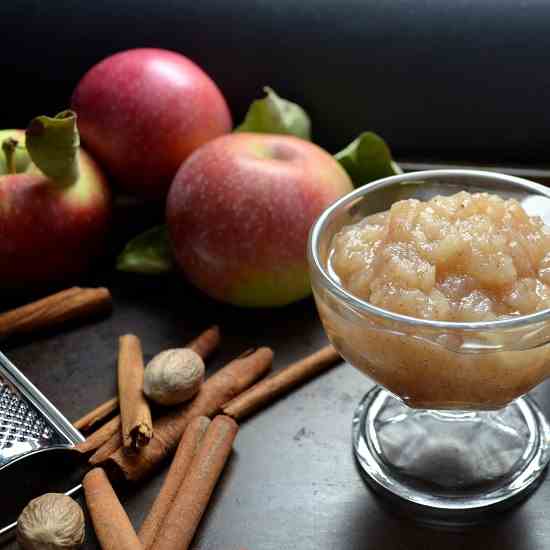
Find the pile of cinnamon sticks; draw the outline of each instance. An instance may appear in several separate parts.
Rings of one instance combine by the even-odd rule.
[[[77,428],[86,430],[97,425],[120,407],[120,413],[90,435],[79,447],[80,452],[90,453],[89,462],[95,467],[84,479],[86,499],[98,538],[104,550],[142,548],[158,550],[184,549],[189,547],[218,479],[229,456],[238,430],[237,422],[271,402],[291,389],[330,367],[339,360],[339,356],[331,345],[279,371],[273,376],[260,381],[271,368],[274,351],[264,347],[245,352],[207,379],[193,400],[170,409],[150,422],[149,417],[136,393],[139,384],[126,382],[121,389],[121,377],[131,369],[136,380],[143,368],[139,339],[127,336],[121,338],[119,353],[119,396],[108,401],[74,423]],[[136,481],[146,476],[176,452],[162,488],[137,536],[105,475]],[[206,359],[219,345],[220,335],[218,327],[211,327],[187,346]]]
[[[100,405],[74,423],[76,428],[91,434],[78,447],[79,451],[87,454],[89,463],[94,467],[83,479],[86,500],[96,533],[103,550],[183,550],[189,547],[231,450],[239,428],[237,423],[339,361],[340,357],[332,346],[328,346],[262,380],[271,368],[274,352],[269,348],[263,347],[245,352],[207,379],[193,400],[168,409],[155,418],[143,391],[144,364],[140,341],[135,335],[124,335],[119,340],[118,369],[118,395]],[[111,309],[111,296],[106,288],[91,289],[74,287],[0,315],[0,340],[14,335],[31,333],[73,320],[86,318]],[[173,454],[174,458],[159,494],[137,535],[110,482],[109,476],[136,481],[148,475]],[[187,345],[205,361],[220,344],[219,328],[214,325]]]
[[[97,537],[103,550],[136,550],[140,549],[181,550],[189,548],[213,491],[232,449],[232,445],[238,430],[238,424],[228,416],[218,415],[212,420],[201,415],[190,422],[181,439],[174,458],[161,490],[137,535],[115,493],[103,468],[96,467],[84,477],[83,484],[87,504]]]

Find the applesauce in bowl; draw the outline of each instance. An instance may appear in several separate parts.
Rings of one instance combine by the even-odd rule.
[[[477,521],[477,514],[498,503],[509,503],[539,478],[550,459],[550,426],[534,401],[526,393],[550,376],[550,189],[529,181],[497,173],[466,170],[436,170],[392,176],[365,186],[336,201],[322,214],[311,230],[308,251],[312,287],[320,317],[329,339],[347,361],[378,384],[364,395],[354,414],[351,433],[355,455],[368,481],[398,496],[410,505],[429,509],[430,521],[452,516],[452,521]]]
[[[445,181],[432,180],[423,182],[419,172],[418,180],[402,185],[379,188],[364,196],[352,194],[338,202],[348,204],[342,210],[335,207],[323,222],[328,229],[317,241],[323,276],[312,266],[312,282],[319,313],[329,337],[347,360],[412,407],[438,409],[481,410],[498,409],[531,389],[550,375],[550,309],[550,229],[542,219],[550,212],[550,198],[511,185],[496,189],[478,182],[471,186],[454,182],[451,174]]]
[[[427,201],[412,198],[397,201],[386,211],[370,215],[355,223],[342,227],[333,237],[328,258],[330,274],[350,293],[380,308],[415,318],[466,323],[511,319],[545,310],[550,307],[550,229],[538,215],[529,216],[516,198],[504,199],[495,194],[461,192],[448,196],[437,195]],[[499,408],[534,387],[550,373],[550,347],[538,347],[532,350],[489,350],[505,340],[493,332],[480,332],[476,337],[489,346],[485,353],[476,355],[460,353],[439,344],[446,340],[441,335],[433,345],[430,340],[367,329],[357,331],[352,328],[348,336],[355,353],[364,351],[363,358],[354,364],[402,398],[411,406],[426,408]],[[452,346],[464,346],[464,336],[456,333],[448,337]]]

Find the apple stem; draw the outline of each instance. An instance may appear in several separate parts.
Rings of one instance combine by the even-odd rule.
[[[18,145],[18,141],[11,137],[7,137],[2,143],[2,149],[5,156],[6,162],[6,166],[8,174],[16,174],[16,158],[15,153]]]

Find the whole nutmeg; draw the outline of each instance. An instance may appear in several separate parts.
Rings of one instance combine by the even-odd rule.
[[[70,497],[60,493],[47,493],[30,501],[19,516],[17,526],[17,541],[24,550],[70,550],[79,548],[83,543],[85,535],[85,523],[83,511],[79,504]]]
[[[186,348],[178,348],[164,351],[156,355],[146,366],[144,374],[144,393],[152,400],[163,405],[174,405],[191,399],[199,390],[204,379],[205,367],[202,358],[193,350]]]

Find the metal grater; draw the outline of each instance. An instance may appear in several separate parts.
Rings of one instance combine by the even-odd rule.
[[[84,441],[84,437],[36,387],[0,351],[0,470],[6,469],[11,465],[33,455],[55,449],[71,449],[78,443]],[[0,529],[0,535],[13,527],[15,523]],[[75,492],[76,487],[69,492]]]

